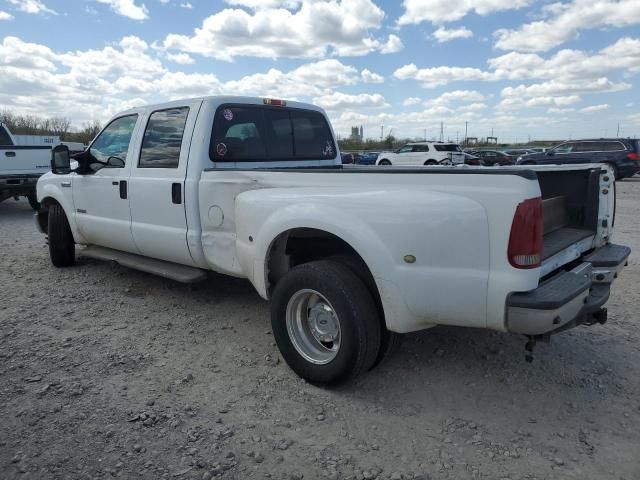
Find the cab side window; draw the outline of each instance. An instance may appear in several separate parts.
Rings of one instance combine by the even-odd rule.
[[[98,162],[98,165],[103,166],[107,165],[111,167],[122,168],[126,162],[127,153],[138,115],[134,114],[117,118],[110,123],[99,135],[92,144],[89,151],[90,155]]]
[[[182,141],[186,122],[189,111],[189,107],[182,107],[163,110],[153,112],[149,118],[143,139],[139,160],[139,167],[144,168],[178,168]]]

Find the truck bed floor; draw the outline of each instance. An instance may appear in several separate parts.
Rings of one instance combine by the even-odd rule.
[[[573,244],[590,236],[595,235],[593,231],[586,229],[564,227],[547,234],[543,237],[543,259],[546,259],[552,256]]]

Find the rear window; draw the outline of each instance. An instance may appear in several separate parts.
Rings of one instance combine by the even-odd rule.
[[[601,146],[601,150],[604,151],[621,151],[626,150],[625,146],[621,142],[617,141],[611,141],[607,142],[602,142]]]
[[[460,147],[458,145],[454,144],[435,144],[434,146],[437,151],[456,152],[460,151]]]
[[[299,109],[275,107],[221,105],[215,113],[213,132],[210,148],[210,159],[217,162],[299,160],[318,160],[335,158],[336,150],[330,128],[324,116],[316,111]]]

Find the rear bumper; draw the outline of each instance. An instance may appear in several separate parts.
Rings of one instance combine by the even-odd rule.
[[[629,247],[612,244],[608,244],[582,257],[579,265],[572,270],[562,272],[545,281],[532,291],[511,293],[507,301],[507,329],[512,332],[530,335],[541,335],[583,324],[602,322],[606,319],[606,311],[602,308],[609,298],[611,284],[626,265],[630,252]]]
[[[0,175],[0,192],[7,195],[22,195],[28,193],[34,192],[38,179],[41,175]]]

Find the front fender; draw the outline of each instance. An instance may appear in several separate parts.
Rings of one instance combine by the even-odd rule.
[[[76,215],[72,193],[72,188],[61,186],[63,182],[72,182],[72,177],[69,175],[56,175],[50,172],[40,177],[37,183],[36,189],[38,201],[42,203],[47,199],[54,200],[61,205],[65,212],[75,242],[81,244],[86,243],[86,240],[79,231],[76,220]]]
[[[386,189],[329,187],[320,189],[302,188],[261,189],[244,192],[236,197],[237,243],[238,259],[242,269],[261,295],[267,299],[266,261],[272,242],[282,233],[295,228],[313,228],[335,235],[350,245],[363,259],[374,277],[382,299],[388,328],[400,332],[412,331],[436,324],[448,324],[486,327],[486,303],[489,262],[489,237],[487,216],[481,204],[464,196],[432,191],[425,188]],[[417,260],[410,264],[404,261],[405,255],[413,255]]]

